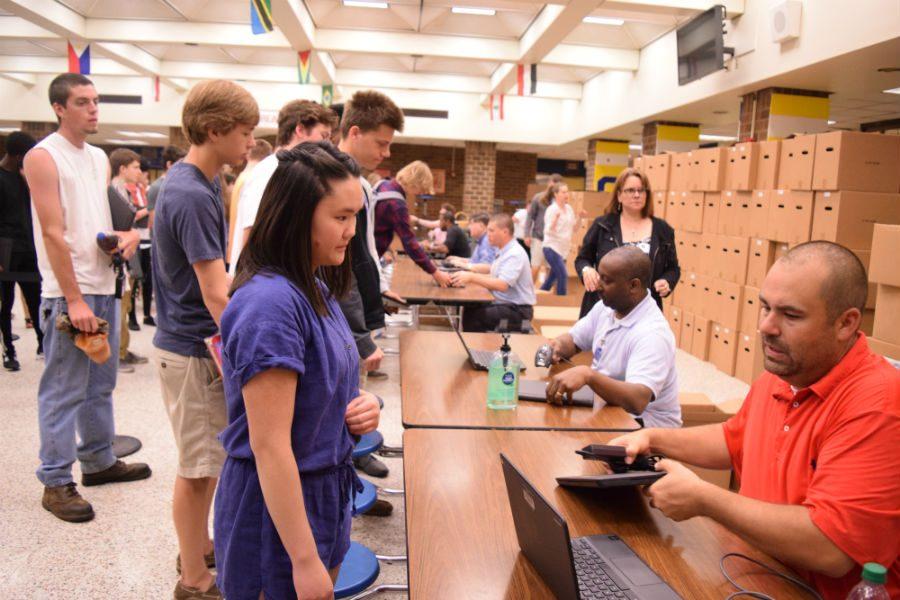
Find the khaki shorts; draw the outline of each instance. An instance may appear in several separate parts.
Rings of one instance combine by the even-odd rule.
[[[532,238],[530,247],[531,255],[531,264],[532,268],[539,268],[542,266],[547,264],[542,251],[543,244],[542,241],[536,238]]]
[[[161,382],[163,399],[172,427],[179,456],[177,474],[184,478],[218,478],[227,455],[216,436],[227,426],[227,413],[222,379],[212,359],[183,356],[156,348],[154,357]]]

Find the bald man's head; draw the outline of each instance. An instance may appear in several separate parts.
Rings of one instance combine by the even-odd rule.
[[[621,316],[626,315],[646,297],[651,277],[651,263],[649,257],[637,247],[631,246],[623,246],[610,251],[601,260],[598,266],[600,281],[597,290],[603,303],[614,310]]]
[[[638,279],[644,288],[649,288],[652,271],[652,265],[649,257],[645,252],[634,246],[622,246],[614,249],[609,252],[603,257],[602,261],[609,261],[610,268],[620,273],[628,280]]]
[[[821,296],[825,304],[828,318],[833,321],[850,308],[856,308],[863,314],[867,298],[868,281],[864,266],[857,256],[839,244],[825,241],[814,241],[801,244],[793,248],[780,260],[793,266],[801,267],[806,265],[824,268],[825,276],[821,283]]]

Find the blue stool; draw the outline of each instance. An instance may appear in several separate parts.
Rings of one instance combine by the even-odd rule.
[[[375,485],[365,479],[361,479],[363,487],[363,491],[355,495],[354,510],[355,514],[362,514],[370,510],[377,500],[377,489]]]
[[[380,572],[380,566],[375,554],[365,547],[355,542],[351,542],[350,548],[345,556],[336,581],[334,587],[335,598],[345,598],[361,592],[375,582]]]
[[[378,450],[384,443],[384,439],[381,433],[377,431],[377,430],[363,435],[360,440],[353,449],[352,456],[354,459],[366,456]]]

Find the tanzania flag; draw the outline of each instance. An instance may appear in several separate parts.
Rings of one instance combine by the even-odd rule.
[[[88,44],[79,55],[71,43],[67,41],[68,57],[68,73],[76,73],[85,75],[89,75],[91,71],[90,62],[90,47]]]
[[[273,30],[273,25],[271,11],[271,0],[250,0],[251,25],[253,34],[264,34]]]
[[[298,78],[300,84],[306,84],[310,83],[310,60],[311,50],[300,52],[298,52]]]

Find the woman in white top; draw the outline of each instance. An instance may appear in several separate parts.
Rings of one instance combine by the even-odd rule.
[[[567,287],[567,274],[565,261],[570,249],[573,235],[578,225],[578,219],[569,203],[569,187],[564,183],[559,183],[550,187],[547,193],[550,204],[546,210],[544,217],[544,237],[542,248],[544,256],[550,267],[550,273],[540,290],[549,291],[556,283],[556,295],[566,295]]]

